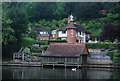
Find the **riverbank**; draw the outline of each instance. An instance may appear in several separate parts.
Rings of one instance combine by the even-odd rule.
[[[6,61],[7,62],[2,62],[2,66],[18,66],[31,67],[29,66],[34,67],[34,66],[41,67],[42,66],[41,62],[18,62]]]
[[[42,64],[41,62],[17,62],[7,61],[5,62],[6,61],[2,62],[1,66],[14,66],[27,67],[45,67],[43,66],[47,67],[51,66],[49,67],[63,67],[68,68],[66,67],[71,67],[84,68],[82,67],[87,68],[120,68],[120,65],[116,64],[117,65],[113,64],[90,64],[82,65],[68,64],[67,65],[63,64],[46,64],[48,63],[44,64],[46,63]]]

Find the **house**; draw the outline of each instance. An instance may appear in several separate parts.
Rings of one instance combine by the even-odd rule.
[[[42,63],[43,65],[47,63],[47,64],[51,63],[49,64],[61,64],[61,63],[66,65],[69,64],[75,64],[79,65],[82,64],[86,64],[87,62],[87,56],[89,53],[85,44],[86,43],[78,43],[76,42],[77,36],[76,38],[77,28],[75,26],[73,20],[72,22],[72,18],[69,23],[64,27],[66,32],[67,32],[66,35],[66,37],[67,43],[51,43],[47,49],[42,55]]]
[[[72,26],[76,28],[76,39],[77,37],[76,41],[77,39],[79,43],[84,43],[88,42],[89,38],[90,40],[90,35],[91,33],[84,29],[81,25],[73,23]],[[52,32],[53,38],[61,38],[63,40],[67,40],[67,33],[68,33],[66,29],[67,26],[64,27],[58,30],[53,30]],[[68,23],[69,26],[69,23],[72,23],[70,22],[69,21],[71,20],[68,20]]]
[[[37,39],[42,40],[49,40],[50,38],[50,33],[49,35],[47,31],[44,31],[39,28],[34,28],[34,29],[37,33]]]

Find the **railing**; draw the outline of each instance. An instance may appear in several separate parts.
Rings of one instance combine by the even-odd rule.
[[[18,53],[14,53],[13,56],[13,62],[15,59],[19,59],[23,61],[29,61],[29,62],[34,60],[35,58],[37,60],[34,56],[30,55],[24,53],[24,49],[26,48],[22,47],[19,51]]]

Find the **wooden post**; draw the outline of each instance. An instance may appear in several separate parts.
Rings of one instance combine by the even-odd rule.
[[[53,69],[54,67],[54,62],[53,64]]]
[[[13,55],[13,62],[15,59],[15,52]]]
[[[79,58],[77,58],[77,66],[79,69]]]
[[[54,56],[53,58],[53,69],[54,67]]]
[[[66,80],[66,76],[67,74],[66,71],[67,73],[66,69],[65,67],[65,78]]]
[[[82,55],[80,55],[80,64],[82,64]]]
[[[48,64],[49,62],[49,57],[47,57],[48,59]]]
[[[24,79],[24,72],[22,68],[22,73],[21,78]]]
[[[22,55],[22,61],[24,61],[24,52]]]
[[[66,67],[66,56],[65,58],[65,69]]]

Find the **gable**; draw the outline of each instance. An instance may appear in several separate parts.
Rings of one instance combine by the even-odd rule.
[[[82,54],[86,54],[87,56],[88,52],[88,51],[86,47],[84,47],[84,52],[83,50]]]

